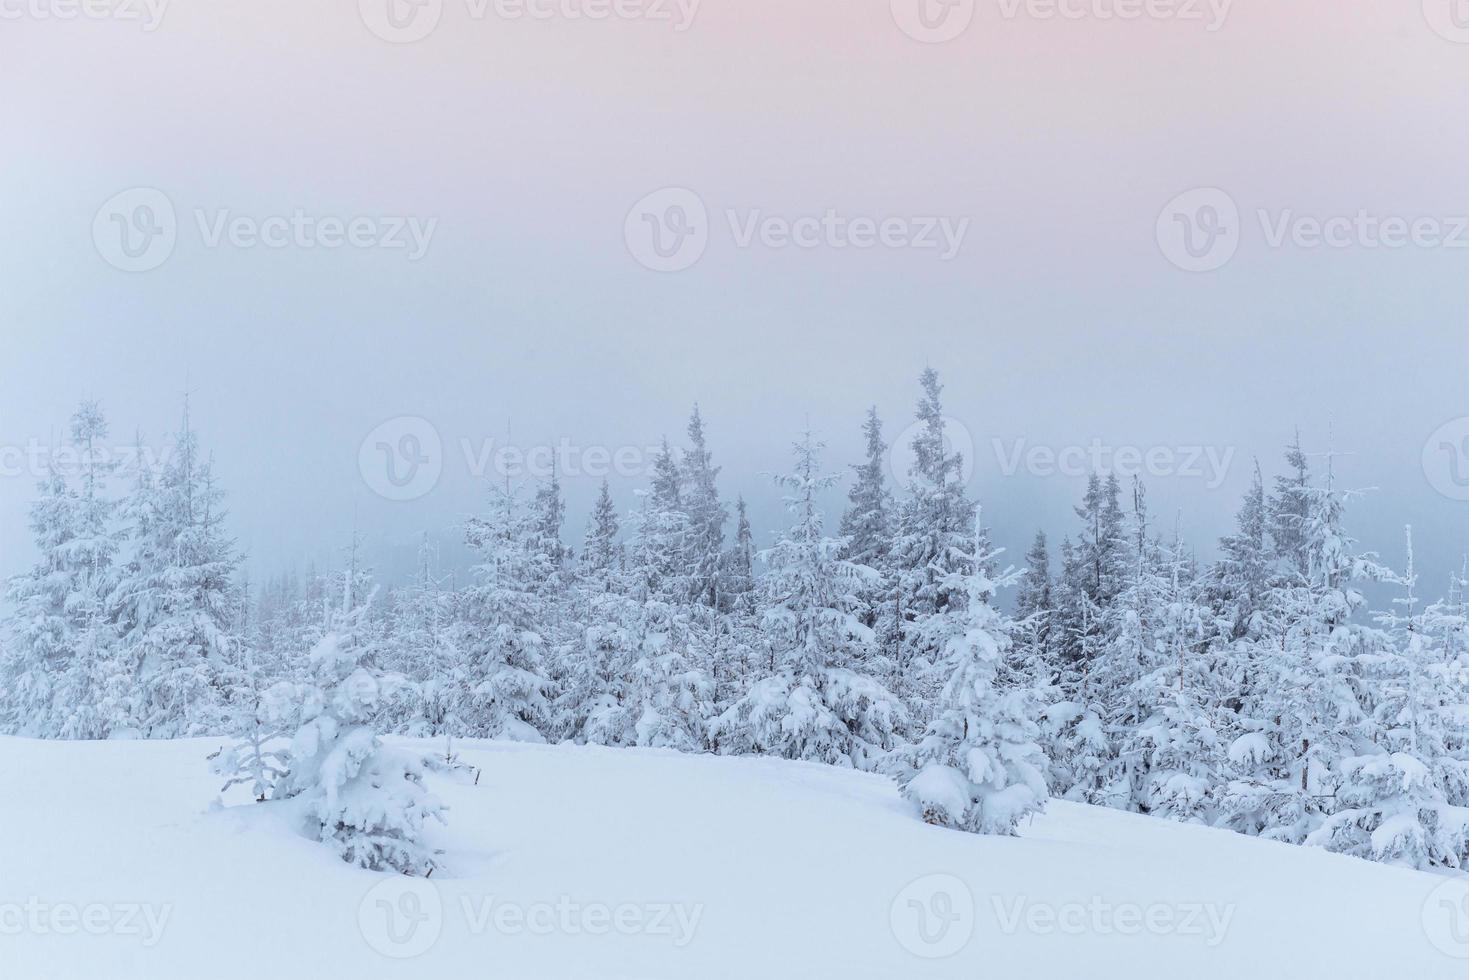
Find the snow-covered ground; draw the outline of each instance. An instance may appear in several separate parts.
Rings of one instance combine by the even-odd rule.
[[[294,832],[272,805],[210,806],[218,787],[202,759],[219,741],[73,743],[0,740],[0,976],[10,980],[187,980],[414,977],[472,978],[846,978],[1139,977],[1450,978],[1468,975],[1469,878],[1451,879],[1099,809],[1056,802],[1017,839],[984,838],[923,826],[884,779],[807,764],[585,747],[464,743],[461,757],[481,769],[479,782],[434,775],[431,788],[451,807],[449,825],[434,832],[447,866],[429,882],[357,871]]]

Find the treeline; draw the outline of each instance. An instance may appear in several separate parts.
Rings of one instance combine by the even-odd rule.
[[[330,575],[277,579],[256,594],[239,580],[239,557],[223,526],[222,494],[186,420],[161,472],[140,468],[123,500],[107,495],[112,474],[90,449],[108,434],[97,405],[85,404],[72,422],[82,470],[43,479],[31,520],[41,560],[8,586],[14,605],[0,653],[0,721],[9,732],[59,738],[243,736],[229,760],[266,799],[291,767],[267,756],[270,737],[301,728],[302,702],[340,699],[364,730],[428,736],[496,737],[778,756],[891,773],[926,820],[980,832],[1007,833],[1052,795],[1414,866],[1457,865],[1469,857],[1469,645],[1462,576],[1438,602],[1420,598],[1409,537],[1399,572],[1356,550],[1343,525],[1348,500],[1329,467],[1314,475],[1297,439],[1269,487],[1258,469],[1218,560],[1201,564],[1182,541],[1155,528],[1141,483],[1094,475],[1056,554],[1040,533],[1018,570],[1002,568],[945,439],[939,378],[922,374],[911,475],[899,488],[887,481],[888,447],[876,409],[865,419],[866,459],[852,469],[841,526],[828,530],[818,500],[841,479],[823,470],[820,444],[807,433],[794,444],[791,471],[777,481],[791,517],[771,548],[757,550],[742,499],[727,505],[697,408],[681,449],[665,444],[634,507],[620,512],[605,484],[577,549],[566,547],[561,486],[491,487],[486,509],[463,528],[476,565],[463,585],[442,578],[427,543],[411,584],[381,589],[353,556]],[[1369,612],[1360,585],[1389,582],[1400,594],[1389,611]],[[1004,587],[1018,588],[1014,616],[993,601]]]

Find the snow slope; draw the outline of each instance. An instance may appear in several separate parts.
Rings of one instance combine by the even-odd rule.
[[[982,838],[924,826],[905,809],[891,784],[878,777],[804,764],[585,747],[465,743],[461,755],[482,770],[479,783],[437,775],[431,787],[450,807],[450,824],[435,833],[448,867],[429,883],[354,870],[291,830],[284,811],[269,804],[210,808],[218,787],[202,760],[220,741],[71,743],[0,740],[0,976],[8,980],[210,980],[232,978],[707,978],[1139,977],[1449,978],[1468,974],[1469,919],[1460,881],[1083,806],[1055,803],[1017,839]]]

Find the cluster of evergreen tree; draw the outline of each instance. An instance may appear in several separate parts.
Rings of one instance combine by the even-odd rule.
[[[1219,560],[1202,568],[1175,534],[1164,537],[1152,525],[1141,484],[1093,477],[1078,512],[1080,531],[1061,543],[1059,569],[1052,575],[1046,538],[1039,534],[1027,557],[1018,596],[1019,648],[1045,704],[1041,727],[1053,795],[1416,867],[1461,866],[1469,856],[1469,653],[1463,578],[1455,575],[1446,600],[1427,605],[1419,598],[1408,529],[1404,571],[1396,572],[1357,550],[1344,528],[1344,511],[1353,494],[1337,487],[1329,454],[1321,480],[1313,481],[1298,439],[1286,454],[1287,471],[1268,493],[1257,466],[1237,518],[1237,532],[1221,540]],[[1391,611],[1369,613],[1363,591],[1369,581],[1400,591]]]
[[[423,760],[388,753],[377,736],[490,737],[775,756],[890,773],[926,821],[1004,835],[1052,795],[1425,868],[1469,860],[1469,633],[1463,577],[1439,603],[1420,600],[1409,547],[1400,573],[1354,551],[1329,463],[1318,481],[1297,441],[1271,490],[1258,472],[1218,560],[1202,565],[1177,536],[1155,528],[1141,483],[1093,476],[1053,569],[1047,536],[1038,534],[1019,571],[1004,570],[945,438],[939,377],[923,372],[911,474],[893,487],[880,417],[867,413],[865,460],[853,468],[841,526],[829,534],[820,501],[841,479],[822,468],[822,444],[807,432],[793,445],[791,470],[774,481],[788,508],[788,526],[758,549],[742,498],[727,506],[697,407],[680,449],[665,441],[634,507],[621,514],[604,482],[578,549],[566,547],[560,482],[492,487],[486,509],[462,528],[475,560],[467,582],[441,574],[427,538],[412,582],[380,590],[352,550],[337,573],[278,578],[256,593],[242,579],[214,478],[186,419],[161,472],[138,471],[124,500],[108,496],[112,474],[92,450],[108,433],[98,406],[84,403],[71,428],[85,466],[76,478],[47,477],[31,513],[41,561],[9,585],[13,611],[0,652],[0,725],[12,733],[61,738],[237,736],[215,765],[261,799],[297,799],[348,861],[422,872],[434,863],[417,834],[439,807],[422,789]],[[1374,579],[1401,591],[1392,609],[1372,616],[1359,586]],[[1013,584],[1016,610],[1007,613],[996,596]]]

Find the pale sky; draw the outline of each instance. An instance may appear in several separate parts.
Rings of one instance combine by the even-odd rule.
[[[25,513],[34,475],[5,466],[22,447],[53,445],[82,396],[100,399],[121,439],[140,429],[156,443],[178,424],[183,390],[230,496],[231,525],[257,574],[329,559],[357,523],[385,568],[477,507],[483,484],[470,460],[489,438],[519,446],[645,447],[666,434],[679,442],[690,405],[701,404],[729,500],[743,492],[763,541],[779,518],[779,499],[760,472],[779,469],[808,423],[829,442],[828,465],[857,462],[866,407],[877,404],[892,436],[908,424],[926,363],[942,371],[949,411],[976,447],[973,491],[1017,562],[1036,526],[1071,531],[1083,477],[1023,466],[1007,475],[1016,447],[1202,451],[1231,463],[1147,479],[1155,511],[1206,552],[1227,531],[1256,453],[1273,474],[1297,425],[1310,449],[1354,453],[1337,462],[1344,485],[1376,488],[1355,506],[1350,525],[1363,544],[1396,562],[1410,520],[1429,592],[1469,548],[1469,456],[1423,454],[1443,423],[1469,416],[1465,381],[1469,32],[1455,32],[1447,1],[1241,0],[1224,8],[1190,0],[1155,5],[1174,17],[1109,19],[1130,0],[978,1],[966,30],[944,43],[921,43],[902,0],[627,0],[621,9],[646,16],[587,20],[598,0],[554,0],[513,18],[512,1],[430,0],[392,20],[374,3],[96,0],[116,17],[63,19],[67,0],[0,0],[0,574],[16,573],[31,559]],[[422,416],[441,439],[438,482],[422,497],[384,500],[358,458],[364,439],[384,421]],[[1160,230],[1179,194],[1212,187],[1238,209],[1236,252],[1219,269],[1189,273]],[[704,252],[681,271],[650,271],[635,204],[666,187],[693,192]],[[124,271],[114,220],[162,196],[173,210],[172,251],[148,271]],[[964,231],[956,249],[853,244],[861,224],[886,225],[894,243]],[[427,10],[437,28],[413,43],[388,43],[368,27],[408,24]],[[598,481],[566,480],[574,544]],[[367,217],[363,241],[405,241],[405,248],[323,246]],[[1380,247],[1392,224],[1413,225],[1416,244]],[[1313,244],[1312,219],[1339,232],[1343,247]],[[625,510],[642,481],[613,481]],[[811,248],[787,243],[782,227],[810,233]]]

